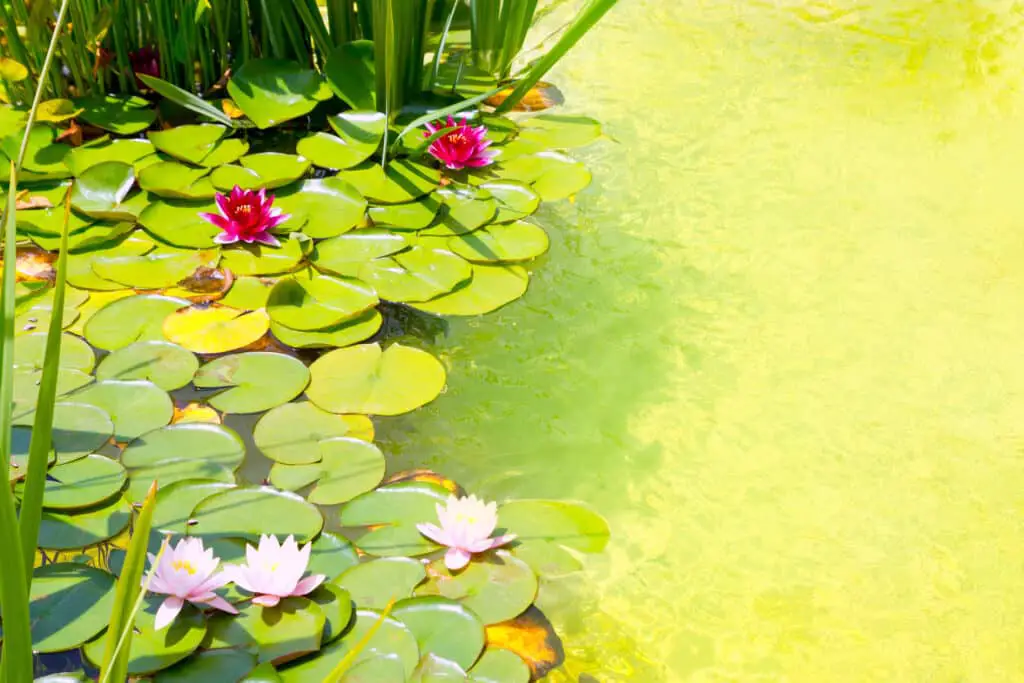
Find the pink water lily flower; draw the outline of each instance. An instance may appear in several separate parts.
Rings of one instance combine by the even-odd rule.
[[[180,539],[172,550],[168,545],[158,563],[154,554],[149,554],[150,565],[157,567],[148,588],[151,592],[168,596],[158,609],[155,620],[155,629],[160,630],[168,626],[177,616],[187,600],[201,608],[210,607],[237,615],[237,609],[214,592],[230,581],[224,572],[214,574],[220,561],[213,553],[213,549],[204,549],[202,540],[198,538]]]
[[[448,498],[446,506],[436,505],[440,527],[427,522],[416,525],[421,534],[435,542],[449,548],[445,556],[446,566],[451,570],[463,569],[469,562],[473,554],[483,552],[503,545],[515,539],[516,534],[507,534],[494,538],[490,538],[497,525],[497,506],[494,502],[486,503],[472,495],[467,497],[457,498],[453,495]]]
[[[294,537],[289,535],[282,545],[273,535],[262,535],[257,549],[247,544],[245,565],[228,565],[225,570],[237,586],[256,595],[251,602],[267,607],[276,606],[283,597],[302,596],[314,591],[327,577],[319,574],[303,578],[310,559],[311,547],[309,543],[300,549]]]
[[[456,129],[443,135],[432,142],[428,150],[430,154],[439,160],[448,168],[454,170],[485,167],[493,163],[495,152],[487,150],[492,142],[486,138],[487,126],[472,127],[464,121],[456,122],[450,115],[445,122],[427,123],[425,137],[429,137],[446,128]]]
[[[229,194],[216,193],[216,198],[219,214],[201,212],[199,216],[223,230],[214,238],[216,242],[222,244],[232,244],[240,241],[244,243],[258,243],[274,247],[279,246],[279,242],[269,231],[289,218],[289,214],[283,214],[280,208],[272,208],[275,196],[266,194],[265,188],[257,191],[243,189],[236,185]]]

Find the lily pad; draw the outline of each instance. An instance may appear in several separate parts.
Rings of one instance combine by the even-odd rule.
[[[87,508],[105,501],[119,493],[127,478],[124,468],[118,462],[104,456],[94,454],[69,462],[55,465],[47,473],[43,503],[45,508],[56,510],[71,510]]]
[[[205,199],[212,198],[215,194],[215,190],[212,184],[206,177],[209,173],[208,169],[191,167],[175,161],[163,161],[147,166],[138,173],[138,183],[142,189],[160,196],[185,199]]]
[[[238,185],[241,189],[256,190],[264,186],[263,180],[255,171],[234,164],[218,166],[210,175],[210,179],[215,189],[228,192]]]
[[[416,308],[424,311],[441,315],[472,316],[482,315],[493,311],[521,297],[526,292],[530,278],[525,268],[515,265],[491,265],[475,264],[473,268],[473,279],[449,293],[435,298],[429,301],[411,304]]]
[[[546,151],[531,155],[526,155],[509,160],[501,165],[500,176],[505,179],[514,180],[530,184],[535,192],[545,201],[554,201],[570,197],[585,188],[591,181],[592,175],[585,165],[566,155],[553,151]]]
[[[260,339],[269,329],[269,318],[264,311],[241,311],[225,307],[203,309],[195,308],[183,309],[174,313],[165,319],[163,327],[164,335],[170,340],[193,352],[203,354],[215,354],[233,351],[253,343]]]
[[[603,135],[600,123],[593,118],[582,116],[550,114],[541,114],[521,122],[521,138],[537,143],[545,148],[565,149],[584,146],[597,140]]]
[[[152,483],[156,482],[161,490],[179,482],[201,480],[212,481],[232,486],[236,483],[233,470],[218,463],[199,459],[162,460],[155,465],[131,469],[129,473],[129,486],[125,494],[126,499],[136,503],[143,501]]]
[[[17,404],[25,406],[34,407],[37,401],[42,374],[41,370],[35,370],[21,366],[13,371],[14,399]],[[58,368],[56,393],[58,397],[67,395],[91,383],[92,379],[88,374],[80,371],[66,368]]]
[[[170,668],[157,673],[154,683],[192,683],[196,681],[242,681],[253,670],[257,663],[257,656],[244,650],[226,649],[201,651]]]
[[[198,162],[202,166],[208,168],[213,168],[234,162],[247,153],[249,149],[249,142],[235,138],[219,140],[210,152]]]
[[[157,493],[156,504],[151,527],[157,532],[183,535],[188,532],[188,524],[192,511],[199,502],[215,494],[234,487],[232,483],[210,480],[180,480],[160,488]]]
[[[513,555],[527,564],[540,577],[548,579],[560,578],[581,570],[583,566],[577,557],[561,546],[552,542],[540,540],[533,540],[518,544],[512,551]]]
[[[138,161],[155,153],[156,149],[148,140],[132,139],[118,139],[101,144],[85,145],[73,148],[64,161],[71,172],[76,176],[80,175],[88,169],[102,162],[115,161],[133,165]]]
[[[497,203],[497,213],[492,222],[497,223],[509,222],[524,218],[536,212],[540,204],[540,197],[532,188],[525,184],[511,181],[496,181],[482,184],[479,188],[489,191]]]
[[[282,239],[280,248],[274,248],[258,245],[236,245],[222,251],[222,266],[230,270],[237,275],[269,275],[289,272],[297,266],[304,256],[301,243],[297,240],[291,239]]]
[[[403,203],[412,201],[436,189],[440,181],[440,174],[438,170],[406,159],[393,160],[383,171],[377,163],[368,162],[349,170],[342,171],[339,176],[357,188],[361,194],[373,201],[385,204]]]
[[[158,295],[139,295],[116,300],[101,308],[85,325],[84,332],[87,340],[96,348],[113,351],[126,347],[139,341],[164,340],[162,329],[164,319],[181,308],[190,305],[188,300]]]
[[[321,461],[320,442],[335,437],[351,436],[352,426],[342,417],[323,411],[310,402],[283,404],[266,413],[256,424],[253,434],[255,444],[265,456],[279,463],[294,465],[315,463]]]
[[[348,144],[342,139],[337,136],[324,132],[319,132],[298,141],[297,152],[304,157],[309,159],[318,166],[329,169],[347,169],[358,165],[364,161],[372,154],[374,150],[366,151]]]
[[[141,341],[122,348],[107,356],[100,365],[96,372],[97,379],[133,380],[138,379],[149,380],[162,389],[169,392],[183,387],[191,381],[199,366],[198,360],[190,351],[171,343],[160,341]]]
[[[421,660],[409,683],[444,683],[449,680],[458,683],[465,683],[467,675],[464,669],[455,662],[438,656],[429,652]]]
[[[359,40],[342,44],[336,47],[327,60],[323,70],[329,86],[337,96],[354,109],[372,109],[376,107],[375,55],[373,42],[369,40]]]
[[[345,233],[362,221],[367,205],[366,201],[355,187],[338,177],[331,177],[322,179],[309,179],[289,188],[277,196],[277,206],[293,217],[281,225],[281,230],[286,230],[288,226],[302,226],[302,232],[311,237],[317,239],[332,237]]]
[[[223,305],[241,310],[256,310],[265,307],[271,290],[274,284],[274,280],[266,280],[250,276],[242,276],[235,279],[231,288],[228,292],[220,301]]]
[[[608,524],[601,516],[579,503],[544,500],[515,500],[504,503],[499,509],[499,521],[509,532],[517,534],[519,542],[523,544],[538,540],[559,544],[578,551],[592,553],[601,552],[605,547],[610,535]]]
[[[451,251],[474,263],[518,262],[533,259],[547,251],[549,244],[547,234],[540,227],[523,221],[504,224],[497,224],[471,233],[453,237],[448,240],[448,246]]]
[[[349,569],[359,564],[359,557],[351,543],[343,537],[325,531],[313,542],[310,560],[307,571],[312,574],[323,574],[328,577],[328,581],[332,581]]]
[[[529,683],[531,676],[530,668],[519,656],[509,650],[488,647],[477,662],[469,672],[469,683]]]
[[[108,623],[114,599],[115,581],[114,576],[105,571],[78,563],[59,563],[39,567],[34,570],[29,608],[32,626],[33,650],[40,653],[61,652],[79,647],[102,631]]]
[[[73,395],[73,402],[93,405],[103,410],[110,415],[115,427],[115,439],[120,442],[130,441],[145,433],[169,423],[173,414],[173,406],[169,395],[151,382],[139,380],[128,381],[106,380],[90,384]]]
[[[195,125],[184,125],[158,131],[149,131],[148,136],[153,145],[160,151],[179,160],[194,164],[212,152],[227,131],[226,127],[216,124],[197,124]]]
[[[320,649],[321,640],[325,625],[325,616],[323,611],[314,601],[301,597],[284,598],[276,607],[267,608],[251,603],[241,608],[237,616],[219,613],[210,619],[206,638],[202,646],[211,650],[230,648],[256,648],[258,662],[283,662]]]
[[[128,665],[129,676],[144,676],[168,668],[192,654],[200,645],[206,633],[207,627],[202,613],[188,602],[169,627],[158,631],[154,627],[157,610],[164,596],[153,595],[144,599],[144,608],[139,611],[135,621]],[[83,651],[87,659],[95,665],[99,665],[103,660],[106,646],[106,638],[97,638],[84,646]]]
[[[309,113],[319,101],[331,98],[331,92],[316,71],[304,68],[295,62],[275,59],[250,59],[235,71],[227,86],[228,92],[235,104],[262,130]]]
[[[426,301],[448,292],[470,279],[474,272],[464,259],[447,250],[417,246],[408,250],[368,262],[360,270],[359,277],[374,288],[382,299],[400,302],[419,302]]]
[[[134,220],[139,212],[135,206],[126,203],[126,199],[135,182],[135,174],[132,165],[119,161],[106,161],[94,165],[78,176],[77,181],[73,187],[71,198],[72,206],[78,211],[94,218],[116,220]]]
[[[173,246],[184,248],[211,248],[215,246],[214,238],[220,233],[220,229],[199,216],[200,213],[217,213],[216,204],[211,201],[172,199],[159,199],[155,198],[140,214],[138,220],[145,230],[160,241]]]
[[[59,238],[64,226],[64,207],[58,205],[52,208],[19,211],[17,215],[17,228],[19,233],[36,236]],[[68,218],[68,227],[69,235],[85,229],[96,221],[91,218],[83,217],[73,212]]]
[[[343,142],[354,150],[358,150],[366,155],[363,159],[367,159],[377,151],[383,138],[388,120],[386,114],[375,110],[370,107],[366,107],[347,111],[328,117],[328,122],[335,133]]]
[[[266,308],[273,322],[297,330],[316,330],[334,326],[345,320],[353,318],[375,306],[379,301],[374,291],[359,281],[323,275],[309,275],[302,274],[280,280],[271,292]]]
[[[422,655],[430,653],[455,662],[465,669],[470,667],[477,659],[483,650],[485,642],[484,626],[476,615],[458,602],[438,597],[416,597],[399,601],[392,610],[392,615],[407,626],[416,638]]]
[[[531,605],[537,596],[538,586],[537,577],[529,566],[506,551],[500,550],[477,557],[462,571],[455,573],[450,572],[442,559],[431,563],[428,582],[417,590],[417,595],[438,595],[457,601],[474,612],[487,625],[510,620],[522,613]]]
[[[44,125],[35,125],[30,132],[23,162],[23,170],[18,182],[36,179],[56,179],[69,177],[70,173],[65,164],[65,159],[71,148],[67,145],[55,141],[56,133],[54,128]],[[9,159],[16,159],[21,148],[21,135],[0,140],[4,152]],[[9,175],[8,169],[4,168],[5,178]],[[6,160],[3,166],[8,166]]]
[[[49,550],[65,550],[78,549],[98,544],[122,533],[127,527],[132,514],[130,506],[121,498],[116,498],[111,501],[85,510],[70,512],[43,509],[39,533],[39,547]]]
[[[57,452],[57,463],[70,463],[98,450],[113,436],[114,426],[111,418],[107,412],[99,407],[87,404],[70,402],[57,402],[54,407],[52,438],[52,447]],[[35,416],[33,411],[15,419],[18,424],[31,426]]]
[[[196,251],[162,247],[143,255],[103,257],[96,258],[92,265],[94,271],[102,278],[139,289],[158,289],[173,286],[190,276],[199,267],[215,267],[219,259],[218,250]]]
[[[139,237],[134,233],[130,233],[113,244],[104,244],[97,248],[82,252],[68,254],[67,273],[68,282],[74,287],[86,290],[107,291],[114,291],[124,289],[124,285],[103,279],[96,274],[92,268],[93,261],[101,257],[108,257],[122,255],[138,255],[146,253],[154,248],[154,244],[151,240]]]
[[[395,204],[370,207],[368,214],[374,225],[382,227],[392,227],[397,230],[403,230],[414,231],[423,229],[430,225],[443,205],[443,203],[438,195],[440,190],[415,201],[403,204]]]
[[[92,224],[73,234],[69,235],[68,244],[69,253],[104,246],[131,232],[134,228],[134,224],[130,222],[113,222],[105,221]],[[35,235],[29,235],[29,239],[38,246],[49,251],[58,251],[60,246],[60,238]]]
[[[144,434],[128,445],[121,457],[122,464],[129,469],[154,466],[160,463],[179,460],[199,460],[220,465],[233,470],[240,466],[245,456],[245,445],[235,432],[226,427],[205,423],[182,423],[163,427]]]
[[[371,628],[376,628],[368,641],[354,657],[353,665],[383,656],[396,656],[404,669],[403,677],[411,675],[419,659],[418,645],[411,631],[401,622],[372,610],[358,609],[353,627],[344,637],[322,649],[317,656],[304,659],[294,665],[284,667],[278,672],[283,683],[306,683],[325,680],[335,667],[353,651],[369,633]],[[356,671],[354,666],[349,675]],[[355,680],[345,677],[351,683]],[[379,679],[371,679],[376,683]]]
[[[337,584],[347,590],[356,604],[362,608],[384,609],[390,601],[412,597],[413,591],[427,576],[424,566],[421,562],[408,557],[387,557],[359,564],[347,570],[336,580]]]
[[[95,354],[86,342],[79,337],[69,334],[62,334],[59,362],[60,367],[87,372],[91,371],[95,363]],[[46,349],[47,333],[42,333],[21,336],[14,348],[14,365],[40,370],[44,367]]]
[[[382,326],[383,318],[375,308],[360,315],[342,322],[335,326],[313,331],[304,331],[296,330],[271,322],[271,332],[279,341],[293,348],[339,348],[362,342],[376,334]]]
[[[322,460],[316,463],[303,465],[288,465],[277,463],[270,470],[270,480],[273,485],[284,490],[295,491],[314,483],[314,487],[307,497],[310,502],[319,505],[334,505],[343,503],[376,487],[383,479],[386,469],[386,463],[383,453],[374,445],[355,438],[339,437],[319,441]]]
[[[439,485],[427,482],[410,481],[387,485],[362,495],[344,505],[339,514],[338,523],[345,527],[362,527],[366,532],[354,542],[358,548],[368,554],[387,557],[424,555],[436,550],[438,546],[420,534],[415,524],[436,520],[436,504],[445,504],[450,492]]]
[[[84,121],[98,127],[120,135],[131,135],[142,131],[149,127],[156,119],[156,112],[145,98],[134,96],[125,96],[106,95],[75,100],[75,105],[84,108],[80,118]]]
[[[262,186],[269,190],[287,185],[301,177],[307,172],[311,164],[309,160],[301,156],[272,152],[242,156],[239,161],[242,166],[254,172],[260,177]]]
[[[222,412],[240,414],[262,412],[288,402],[302,393],[310,379],[309,370],[302,362],[290,356],[277,353],[251,352],[221,357],[203,366],[194,379],[195,386],[206,389],[219,388],[225,389],[207,400],[211,405]]]
[[[336,413],[355,413],[377,415],[396,415],[411,411],[431,401],[439,395],[445,384],[446,374],[440,362],[429,353],[395,343],[384,350],[377,344],[366,344],[333,351],[320,358],[310,366],[312,378],[307,394],[312,402],[325,410]]]
[[[355,275],[367,261],[387,256],[403,250],[409,245],[408,239],[402,234],[381,229],[370,228],[354,231],[317,243],[312,262],[320,270],[343,275]]]
[[[440,189],[435,193],[443,201],[444,207],[436,223],[421,234],[446,236],[466,234],[479,228],[495,218],[498,210],[498,204],[488,190],[469,187],[449,187]]]
[[[346,631],[352,619],[354,609],[351,597],[347,591],[331,583],[324,583],[307,596],[323,610],[326,621],[323,631],[322,642],[326,644],[338,639]]]
[[[325,521],[319,510],[296,494],[280,491],[267,487],[233,489],[218,493],[200,502],[193,512],[194,523],[189,529],[190,535],[208,538],[225,537],[242,538],[254,543],[258,541],[261,534],[277,535],[282,538],[293,534],[300,543],[311,541],[321,530]]]

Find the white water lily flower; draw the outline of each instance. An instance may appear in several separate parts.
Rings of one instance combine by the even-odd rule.
[[[246,565],[230,565],[225,567],[225,572],[238,587],[255,594],[252,602],[267,607],[276,606],[282,598],[293,596],[303,596],[313,591],[327,578],[323,575],[314,575],[303,578],[310,560],[311,544],[307,544],[300,549],[294,537],[289,535],[282,545],[274,535],[261,535],[258,548],[246,545]]]
[[[198,538],[186,538],[180,540],[174,548],[166,547],[158,563],[154,554],[149,554],[150,564],[156,568],[149,586],[151,592],[168,596],[158,609],[154,624],[156,631],[165,628],[176,618],[187,600],[201,608],[212,607],[236,615],[238,610],[214,592],[230,581],[224,572],[214,573],[220,561],[213,553],[213,549],[204,549],[202,540]]]
[[[495,502],[487,503],[473,495],[466,497],[458,498],[453,495],[448,498],[446,506],[436,505],[440,526],[428,523],[417,524],[417,528],[423,535],[437,543],[449,547],[444,560],[450,570],[462,569],[468,564],[473,554],[480,553],[503,545],[515,539],[515,534],[508,534],[494,538],[490,537],[497,526],[497,506]]]

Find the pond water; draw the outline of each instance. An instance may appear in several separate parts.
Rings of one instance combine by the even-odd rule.
[[[551,681],[1003,681],[1019,679],[1024,659],[1018,621],[1024,609],[1024,361],[1024,239],[1023,14],[1010,0],[837,0],[815,4],[793,0],[632,0],[621,4],[555,75],[572,110],[598,117],[612,137],[581,152],[596,180],[575,202],[546,207],[541,217],[554,239],[525,299],[481,320],[453,321],[438,346],[451,371],[447,394],[423,411],[380,425],[384,445],[402,464],[436,466],[479,494],[566,497],[588,501],[610,519],[615,537],[605,557],[589,558],[586,577],[547,587],[542,604],[566,639],[568,661]]]

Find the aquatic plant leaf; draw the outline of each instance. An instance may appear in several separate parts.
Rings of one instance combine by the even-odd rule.
[[[381,229],[370,228],[353,231],[318,243],[311,260],[315,267],[323,271],[344,275],[351,275],[358,272],[367,261],[387,256],[403,250],[410,244],[408,238],[402,234]]]
[[[68,246],[69,254],[75,252],[103,246],[129,233],[135,228],[131,222],[97,222],[85,227],[78,232],[68,236]],[[38,246],[49,251],[60,250],[60,238],[29,234],[29,239]]]
[[[435,194],[443,201],[443,209],[434,224],[420,233],[424,235],[437,235],[442,236],[461,235],[476,230],[497,217],[498,203],[487,189],[467,187],[448,187],[439,189]]]
[[[276,205],[292,217],[278,227],[282,231],[301,229],[309,237],[320,239],[338,236],[350,230],[363,221],[367,206],[367,202],[355,187],[338,177],[320,179],[309,179],[286,188],[276,196]]]
[[[508,650],[497,648],[487,647],[477,662],[469,671],[469,678],[468,683],[529,683],[531,676],[530,668],[519,656]]]
[[[92,166],[79,176],[72,190],[71,201],[74,209],[93,218],[115,220],[135,220],[142,208],[136,203],[130,203],[126,201],[128,194],[135,182],[135,174],[132,166],[121,161],[105,161]]]
[[[149,88],[171,101],[185,108],[226,125],[234,125],[230,117],[210,103],[192,93],[162,79],[143,73],[135,73],[136,77],[142,81]]]
[[[331,583],[323,583],[307,597],[318,605],[323,612],[326,619],[322,637],[322,644],[327,644],[336,640],[341,637],[351,622],[354,609],[351,597],[347,591]]]
[[[157,150],[186,163],[195,164],[212,152],[228,130],[225,126],[217,124],[194,124],[179,126],[163,130],[148,132],[147,136]]]
[[[594,553],[601,552],[606,545],[610,535],[608,524],[602,517],[582,504],[561,501],[541,500],[515,500],[506,502],[499,507],[499,519],[502,526],[518,536],[518,541],[524,545],[532,541],[538,540],[555,543],[583,552]]]
[[[241,166],[254,172],[259,176],[262,186],[269,190],[284,186],[303,176],[310,168],[311,162],[302,156],[273,152],[245,155],[238,160]]]
[[[74,104],[84,110],[79,118],[92,125],[120,135],[130,135],[138,133],[149,127],[156,119],[156,112],[145,98],[134,96],[106,95],[76,99]]]
[[[393,160],[383,171],[378,164],[369,161],[357,167],[339,172],[339,176],[357,188],[362,195],[373,201],[385,204],[403,203],[412,201],[436,189],[440,182],[440,173],[437,169],[404,159]]]
[[[92,546],[118,535],[126,529],[132,514],[130,505],[121,498],[115,498],[109,502],[87,509],[73,512],[44,509],[41,518],[39,537],[39,547],[49,550],[71,550]]]
[[[465,669],[472,665],[483,650],[485,642],[484,625],[474,613],[458,602],[434,596],[407,598],[396,603],[392,611],[393,617],[406,625],[417,639],[421,656],[433,654],[456,663]]]
[[[114,300],[95,313],[84,326],[85,338],[96,348],[111,351],[123,348],[138,341],[165,340],[163,333],[163,322],[172,313],[190,304],[189,300],[152,294],[126,297]]]
[[[80,175],[88,169],[100,163],[110,161],[117,161],[135,166],[138,161],[155,153],[156,149],[149,140],[133,139],[116,139],[99,144],[91,144],[72,148],[65,160],[68,169],[76,176]]]
[[[533,606],[514,620],[488,626],[486,630],[487,642],[490,647],[504,649],[512,652],[528,665],[530,672],[530,680],[542,680],[546,675],[564,662],[565,656],[563,645],[549,620],[537,607]]]
[[[235,71],[228,83],[227,90],[235,104],[262,130],[309,113],[319,101],[331,98],[331,93],[317,72],[290,61],[271,59],[250,59]]]
[[[52,436],[52,448],[56,451],[58,464],[72,462],[98,450],[111,439],[114,432],[113,421],[106,411],[93,405],[71,402],[56,402],[54,409]],[[34,408],[21,413],[16,409],[14,419],[15,424],[28,427],[33,425],[35,417]]]
[[[251,603],[241,607],[239,615],[235,616],[219,613],[209,620],[207,636],[203,643],[204,648],[214,650],[229,648],[256,649],[258,662],[283,662],[320,649],[321,641],[325,625],[325,615],[321,607],[311,600],[303,597],[290,597],[282,600],[277,606],[268,608]]]
[[[357,605],[362,608],[383,609],[390,601],[412,597],[414,588],[422,582],[427,576],[424,565],[415,559],[404,557],[385,557],[356,565],[349,569],[336,579],[335,583],[348,591]]]
[[[309,369],[300,360],[284,354],[264,352],[249,352],[221,357],[203,366],[194,379],[195,386],[204,389],[224,388],[224,390],[209,398],[209,404],[222,412],[240,414],[262,412],[291,401],[303,392],[310,379]]]
[[[59,239],[64,224],[64,209],[61,205],[51,208],[19,211],[17,217],[17,228],[19,233],[31,236],[37,235]],[[68,225],[69,235],[80,231],[94,223],[95,219],[72,213],[68,218]]]
[[[154,627],[156,613],[165,596],[149,595],[144,599],[143,608],[138,611],[134,624],[134,632],[131,642],[127,673],[132,676],[145,676],[170,667],[192,654],[200,645],[206,633],[207,627],[203,614],[188,602],[168,628],[158,631]],[[106,642],[103,637],[86,644],[82,650],[86,658],[96,666],[103,660]]]
[[[202,479],[178,480],[169,484],[161,484],[156,497],[156,506],[153,514],[152,527],[156,532],[183,535],[187,534],[189,521],[192,511],[199,502],[217,493],[234,487],[234,483]]]
[[[472,263],[503,263],[525,261],[538,257],[547,251],[549,242],[546,232],[538,226],[524,221],[517,221],[510,223],[493,225],[467,234],[451,237],[447,243],[449,249]]]
[[[199,460],[220,465],[233,470],[240,466],[245,456],[245,447],[240,437],[232,430],[224,426],[206,423],[182,423],[167,426],[148,432],[131,442],[124,451],[121,458],[122,464],[129,469],[152,467],[161,463],[183,460]]]
[[[173,199],[169,198],[155,199],[139,215],[138,221],[147,232],[160,241],[173,246],[183,248],[212,248],[217,246],[213,239],[221,232],[218,228],[199,216],[203,212],[217,213],[217,205],[212,201]]]
[[[150,466],[136,468],[129,470],[129,485],[124,497],[134,503],[144,500],[151,484],[155,481],[163,488],[178,482],[201,480],[213,481],[229,485],[235,485],[235,475],[233,470],[218,463],[196,459],[180,459],[178,460],[166,460]]]
[[[410,679],[410,683],[444,683],[448,681],[459,683],[466,683],[467,675],[464,669],[457,663],[431,653],[427,653],[422,659]]]
[[[312,574],[323,574],[328,577],[328,581],[332,581],[352,567],[359,564],[359,557],[353,545],[347,539],[325,530],[313,543],[310,560],[307,571]]]
[[[233,351],[253,343],[260,339],[269,329],[269,318],[263,310],[248,312],[222,307],[204,309],[196,308],[183,309],[172,314],[164,320],[163,331],[166,338],[195,353],[206,354],[215,354]]]
[[[58,563],[38,567],[34,570],[29,608],[31,613],[33,650],[40,653],[61,652],[79,647],[102,631],[107,625],[114,599],[115,581],[114,576],[103,570],[78,563]]]
[[[431,401],[439,395],[445,384],[446,374],[443,365],[432,355],[424,351],[396,343],[383,350],[379,344],[365,344],[337,350],[325,354],[310,366],[312,378],[307,394],[312,402],[323,409],[335,413],[353,413],[373,415],[396,415],[411,411]]]
[[[250,190],[257,190],[264,186],[263,179],[253,170],[237,165],[224,165],[214,169],[209,178],[216,189],[225,192],[230,192],[235,186]]]
[[[321,456],[319,442],[335,437],[352,436],[352,425],[342,417],[322,410],[310,402],[283,404],[269,411],[256,424],[253,434],[254,443],[265,456],[279,463],[295,465],[320,462]]]
[[[359,661],[351,666],[341,679],[341,683],[406,683],[406,676],[402,659],[397,655],[381,655]]]
[[[367,160],[374,153],[372,149],[368,151],[348,144],[342,139],[337,136],[324,132],[319,132],[302,139],[298,142],[296,151],[319,167],[330,169],[345,169],[353,167]]]
[[[343,321],[337,325],[319,330],[307,331],[296,330],[271,322],[270,332],[280,341],[293,348],[339,348],[349,346],[369,339],[379,331],[384,319],[376,309],[371,309],[363,314]]]
[[[570,197],[585,188],[592,181],[592,175],[584,164],[562,153],[551,151],[547,151],[518,157],[501,164],[495,172],[501,178],[530,184],[533,190],[545,201],[554,201]]]
[[[507,551],[499,550],[476,556],[464,570],[454,573],[448,570],[442,558],[430,564],[428,572],[428,581],[416,591],[416,595],[437,595],[457,601],[474,612],[485,625],[498,623],[512,619],[525,611],[536,599],[539,581],[530,566]]]
[[[412,231],[424,229],[432,223],[443,205],[439,190],[410,203],[373,206],[369,208],[368,215],[374,226],[390,227],[396,230],[405,230]]]
[[[155,246],[154,242],[140,233],[132,232],[113,243],[98,245],[103,248],[95,248],[78,253],[70,253],[67,260],[68,276],[68,282],[80,289],[93,291],[112,292],[126,288],[122,285],[99,277],[92,269],[92,264],[97,258],[124,255],[140,255],[151,251]]]
[[[209,152],[201,159],[197,162],[193,160],[191,161],[207,168],[214,168],[223,165],[233,163],[249,151],[250,146],[247,141],[236,138],[220,139]]]
[[[383,480],[386,469],[386,461],[382,452],[374,445],[355,438],[338,437],[319,441],[319,446],[322,460],[316,463],[300,465],[275,464],[270,470],[270,480],[273,485],[284,490],[294,491],[313,484],[313,488],[307,496],[309,502],[319,505],[334,505],[343,503],[374,488]]]
[[[251,276],[242,276],[235,279],[230,290],[220,301],[223,305],[241,310],[256,310],[265,307],[271,290],[275,282],[269,279],[263,279]]]
[[[95,354],[88,344],[78,336],[67,334],[63,334],[60,350],[59,367],[89,372],[93,369],[95,362]],[[20,336],[14,351],[14,365],[39,370],[44,366],[47,336],[44,332]]]
[[[192,167],[175,161],[162,161],[147,166],[138,172],[138,184],[144,190],[163,197],[196,200],[213,198],[216,192],[212,184],[206,177],[209,173],[209,169]]]
[[[323,73],[331,90],[354,110],[376,110],[376,87],[374,43],[370,40],[357,40],[339,45],[332,51],[323,68]]]
[[[37,402],[42,375],[42,371],[24,367],[16,367],[13,372],[14,398],[15,403],[22,406],[34,407]],[[86,373],[77,370],[66,368],[58,368],[56,396],[63,396],[80,389],[92,382],[92,378]]]
[[[523,183],[511,181],[495,181],[481,184],[478,188],[489,191],[497,203],[497,213],[493,220],[496,224],[518,220],[534,214],[540,205],[540,196],[530,187]]]
[[[450,492],[437,484],[413,481],[387,485],[358,497],[344,505],[339,512],[338,521],[340,525],[350,527],[365,527],[365,533],[354,542],[359,549],[370,555],[390,557],[423,555],[437,550],[438,546],[421,534],[415,524],[437,520],[436,504],[445,504]]]
[[[144,255],[97,257],[92,264],[93,270],[102,278],[138,289],[157,289],[174,286],[192,274],[198,267],[215,267],[219,258],[219,251],[215,249],[200,251],[160,247]]]
[[[522,121],[520,137],[549,149],[565,149],[585,146],[599,139],[603,135],[601,125],[597,120],[586,116],[551,114],[541,114]]]
[[[388,119],[386,114],[369,108],[351,110],[328,117],[328,122],[338,137],[347,145],[366,154],[367,159],[378,150],[386,129]]]
[[[117,350],[105,357],[97,369],[96,376],[98,380],[149,380],[162,389],[169,392],[186,386],[192,379],[199,367],[199,362],[191,352],[170,342],[151,340],[137,342]]]
[[[513,555],[528,564],[539,577],[550,579],[560,578],[581,570],[583,566],[577,557],[557,543],[540,540],[532,540],[527,543],[519,543],[512,551]]]
[[[523,267],[516,265],[492,265],[476,264],[472,266],[473,278],[468,282],[448,293],[437,297],[429,301],[410,304],[415,308],[440,315],[475,316],[491,312],[521,297],[526,292],[529,281],[529,274]]]
[[[280,240],[280,247],[272,248],[260,245],[235,245],[222,250],[222,266],[230,270],[237,275],[269,275],[289,272],[295,268],[304,257],[303,247],[298,240],[284,238]]]
[[[299,274],[279,281],[271,291],[267,304],[267,310],[273,322],[297,330],[317,330],[335,326],[341,322],[355,317],[375,306],[379,301],[374,291],[358,280],[345,279],[324,275]]]
[[[399,302],[423,302],[453,290],[461,284],[469,281],[474,271],[464,259],[447,250],[420,246],[415,246],[408,250],[368,262],[359,270],[359,278],[375,289],[381,299]]]
[[[86,508],[103,502],[118,494],[127,480],[127,476],[121,464],[103,455],[92,454],[76,460],[57,464],[47,472],[43,504],[46,509],[63,510],[73,510]],[[22,487],[18,484],[16,492]]]
[[[194,522],[189,529],[190,535],[208,538],[224,537],[245,539],[256,544],[261,534],[274,534],[283,538],[293,534],[299,543],[309,542],[319,534],[324,524],[323,516],[317,508],[294,493],[280,491],[267,487],[233,488],[216,494],[199,502],[193,513]]]
[[[56,130],[50,126],[37,124],[29,131],[22,169],[19,173],[19,182],[30,182],[34,180],[45,180],[66,178],[71,175],[65,164],[65,159],[72,148],[56,141]],[[8,159],[17,159],[19,154],[22,141],[20,135],[0,139],[0,146]],[[9,179],[8,161],[4,160],[4,180]]]
[[[283,683],[305,683],[324,680],[352,649],[383,616],[378,612],[366,609],[357,609],[355,622],[350,631],[342,638],[321,649],[317,655],[281,668],[278,672]],[[403,671],[403,680],[412,674],[419,660],[419,649],[415,638],[410,630],[400,621],[387,616],[363,649],[355,656],[355,663],[390,655],[398,659]],[[344,679],[351,683],[357,679],[349,677],[357,670],[355,666]]]
[[[234,649],[206,650],[199,651],[170,668],[161,671],[157,674],[154,683],[193,683],[197,681],[240,681],[255,668],[257,661],[256,655],[247,651]]]
[[[90,384],[73,395],[73,402],[95,405],[110,415],[115,427],[115,439],[120,442],[127,442],[145,433],[168,423],[173,415],[173,406],[169,395],[151,382],[139,380],[127,381],[105,380]]]

